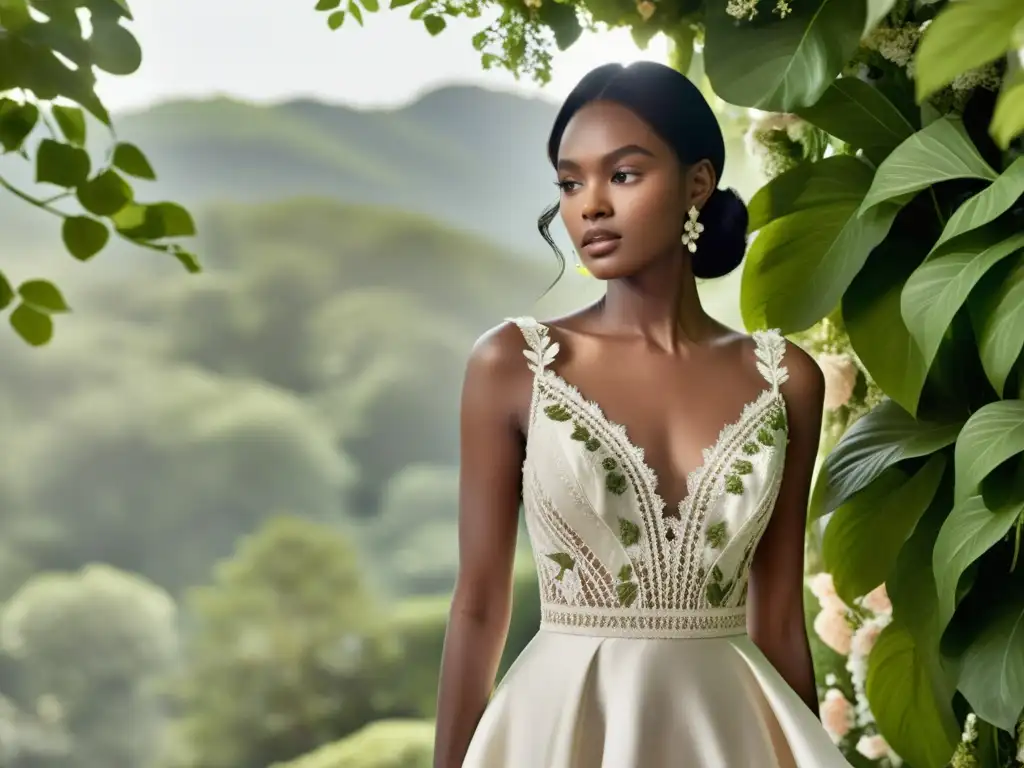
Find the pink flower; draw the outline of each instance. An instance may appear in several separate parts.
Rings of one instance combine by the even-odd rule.
[[[877,621],[870,621],[864,623],[861,627],[854,632],[851,639],[850,650],[851,654],[864,658],[867,658],[874,646],[883,628]]]
[[[829,647],[838,653],[844,656],[848,655],[851,649],[852,629],[847,621],[845,612],[825,607],[815,618],[813,626],[815,631],[821,640]]]
[[[889,746],[885,740],[881,735],[873,735],[869,736],[862,736],[858,741],[856,748],[857,752],[869,760],[878,760],[889,755],[891,751]]]
[[[892,610],[892,605],[887,592],[886,585],[883,583],[870,592],[863,598],[862,603],[863,607],[878,615],[891,614]]]
[[[824,375],[825,381],[825,393],[824,406],[826,410],[833,410],[847,404],[851,398],[857,381],[858,371],[856,366],[849,356],[826,354],[818,357],[818,363]]]
[[[812,576],[808,581],[808,585],[811,591],[818,600],[823,610],[832,610],[846,613],[847,607],[837,595],[831,574],[823,571]]]
[[[837,743],[845,737],[852,727],[854,718],[854,713],[852,705],[838,689],[832,688],[827,691],[824,700],[820,705],[821,720],[824,727],[834,742]]]

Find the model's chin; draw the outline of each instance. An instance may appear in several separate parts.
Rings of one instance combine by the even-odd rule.
[[[602,259],[595,259],[584,263],[591,276],[600,280],[610,280],[625,277],[635,272],[635,266],[625,259],[615,258],[604,258]]]

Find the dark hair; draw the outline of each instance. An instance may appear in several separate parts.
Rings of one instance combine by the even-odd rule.
[[[562,136],[569,121],[586,104],[599,100],[613,101],[626,107],[647,123],[674,151],[683,165],[690,165],[705,159],[710,162],[720,180],[724,171],[725,147],[723,136],[714,113],[699,89],[686,77],[672,68],[652,62],[638,62],[628,66],[609,64],[598,67],[587,74],[567,97],[557,116],[548,141],[548,158],[556,166]],[[745,204],[734,190],[718,187],[711,195],[701,210],[700,219],[705,228],[700,238],[698,251],[691,256],[695,277],[707,279],[724,276],[739,266],[745,253],[747,241],[748,213]],[[538,221],[539,231],[555,252],[564,271],[565,260],[548,230],[560,207],[555,203],[543,212]]]

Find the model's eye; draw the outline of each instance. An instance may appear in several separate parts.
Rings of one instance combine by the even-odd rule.
[[[640,177],[640,173],[633,171],[620,170],[615,172],[612,177],[613,183],[622,184],[627,183]]]
[[[578,182],[570,180],[560,180],[555,183],[563,192],[570,192],[574,190],[579,186]]]

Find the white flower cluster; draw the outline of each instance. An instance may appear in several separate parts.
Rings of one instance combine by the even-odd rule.
[[[728,0],[726,10],[729,15],[740,20],[751,20],[756,17],[758,10],[759,0]],[[790,0],[776,0],[773,12],[784,18],[792,11]]]

